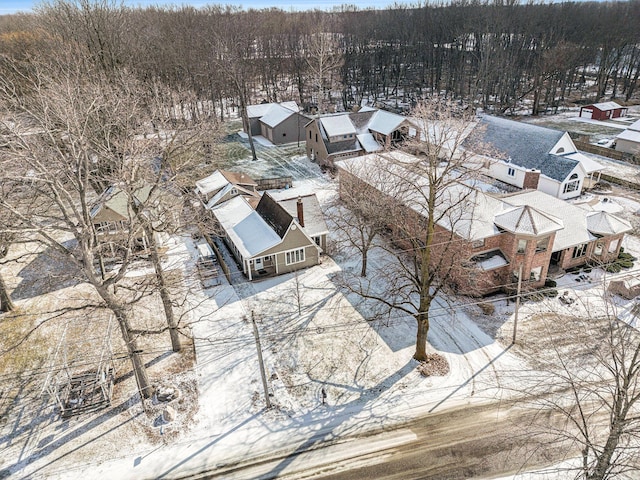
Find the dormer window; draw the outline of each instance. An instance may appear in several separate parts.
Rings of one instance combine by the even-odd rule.
[[[508,176],[514,177],[515,175],[515,169],[511,167],[509,167],[508,170]]]
[[[237,195],[237,190],[236,188],[232,188],[230,192],[232,196],[233,195]]]

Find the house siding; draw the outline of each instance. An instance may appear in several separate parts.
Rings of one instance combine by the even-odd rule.
[[[321,132],[318,125],[318,121],[315,120],[306,126],[305,131],[306,151],[307,157],[314,161],[320,165],[326,165],[329,154],[323,141]]]
[[[318,249],[313,241],[311,241],[297,226],[295,230],[290,227],[286,233],[281,243],[261,253],[257,256],[266,256],[268,255],[275,256],[278,274],[287,273],[319,264],[319,254]],[[298,249],[305,248],[305,261],[288,265],[286,263],[286,252]]]

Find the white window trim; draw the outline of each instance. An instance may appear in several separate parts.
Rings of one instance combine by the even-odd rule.
[[[301,248],[295,249],[284,252],[285,256],[285,264],[290,265],[305,262],[305,248],[303,247]]]

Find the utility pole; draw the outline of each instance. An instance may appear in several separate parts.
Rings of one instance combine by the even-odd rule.
[[[520,302],[520,298],[522,279],[522,274],[523,266],[520,264],[518,274],[518,283],[517,288],[516,303],[514,317],[514,324],[513,333],[512,344],[515,344],[516,340],[517,327],[518,317]]]
[[[267,409],[271,409],[271,404],[268,389],[267,382],[263,360],[261,346],[257,326],[255,321],[253,309],[251,313],[251,318],[257,349],[258,358],[264,391],[266,401],[266,405]]]

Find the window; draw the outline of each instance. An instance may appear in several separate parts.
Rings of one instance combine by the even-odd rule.
[[[527,246],[527,240],[525,239],[520,239],[518,240],[517,253],[521,254],[525,253]]]
[[[537,240],[536,245],[536,252],[543,252],[547,250],[549,243],[549,237],[545,237],[545,238]]]
[[[556,152],[556,154],[560,154],[565,152],[565,149],[562,147],[560,147]]]
[[[317,144],[318,140],[318,135],[316,132],[315,137],[315,141]]]
[[[309,131],[309,138],[311,141],[312,137],[312,133],[310,129]]]
[[[609,253],[613,253],[617,250],[620,240],[621,239],[615,239],[617,240],[613,240],[609,245],[608,251]]]
[[[479,239],[481,240],[476,240],[472,242],[472,248],[477,248],[484,247],[485,243],[485,239]]]
[[[572,256],[573,259],[578,258],[584,256],[586,253],[587,247],[587,243],[585,243],[575,247]]]
[[[292,264],[303,262],[305,260],[304,249],[305,248],[301,248],[296,250],[286,252],[286,263],[287,265]]]
[[[570,178],[568,182],[564,185],[563,189],[563,193],[568,193],[573,192],[578,190],[579,188],[580,181],[577,174],[573,173]]]
[[[530,272],[530,280],[537,281],[539,281],[541,276],[542,267],[535,267],[537,268],[533,268]]]
[[[603,244],[599,242],[597,243],[596,244],[594,250],[594,255],[598,256],[602,255],[603,249]]]
[[[286,137],[286,132],[283,132],[282,135],[284,137]]]
[[[312,238],[316,245],[321,246],[321,240],[320,236],[314,236]]]
[[[515,175],[515,169],[511,167],[509,167],[508,170],[508,174],[509,176],[514,177]]]

